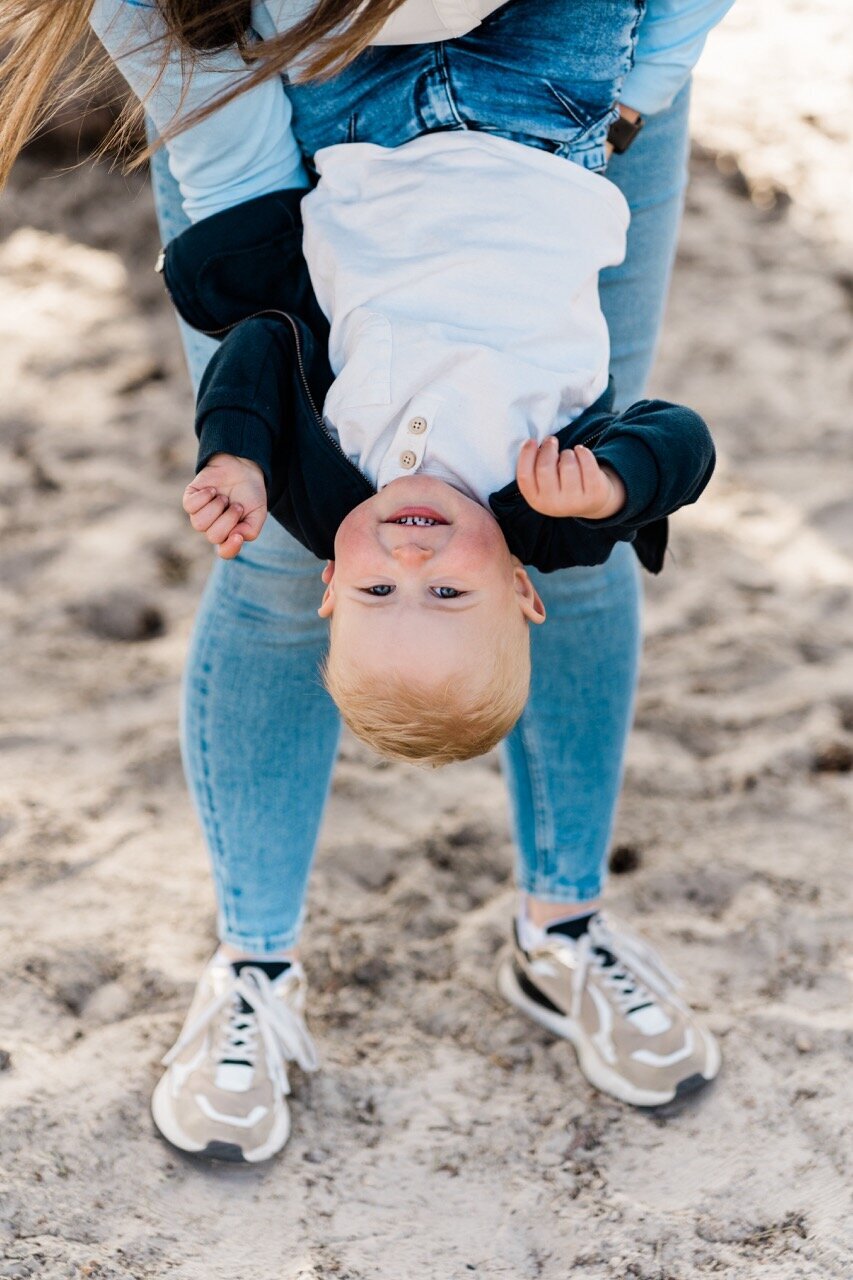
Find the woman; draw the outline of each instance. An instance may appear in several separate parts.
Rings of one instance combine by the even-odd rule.
[[[183,744],[187,773],[210,850],[217,890],[221,947],[207,967],[152,1104],[155,1120],[164,1136],[185,1151],[216,1158],[259,1161],[280,1151],[289,1133],[286,1060],[313,1069],[314,1051],[303,1020],[306,987],[296,953],[309,870],[336,752],[339,728],[336,711],[315,676],[326,638],[317,616],[318,564],[271,521],[257,539],[215,567],[199,613],[186,680]],[[540,584],[552,622],[532,637],[533,676],[528,707],[504,747],[518,847],[519,912],[515,966],[501,968],[500,989],[511,1002],[576,1045],[582,1071],[592,1083],[628,1103],[664,1103],[715,1076],[719,1052],[674,992],[674,982],[648,945],[604,921],[599,906],[635,685],[639,644],[638,588],[631,550],[621,545],[603,567],[557,573]],[[86,14],[168,145],[153,157],[154,188],[164,243],[195,222],[272,191],[308,185],[281,73],[304,77],[345,68],[367,43],[398,45],[455,38],[459,43],[496,4],[482,0],[478,12],[419,1],[326,5],[295,22],[290,4],[151,0],[63,0],[66,41],[77,32],[67,13]],[[632,148],[613,160],[607,174],[627,196],[633,216],[626,262],[603,279],[602,298],[611,333],[613,374],[622,404],[639,398],[651,362],[673,255],[685,175],[689,73],[708,30],[729,6],[726,0],[626,0],[617,32],[609,17],[618,7],[587,0],[563,0],[567,43],[592,52],[604,38],[626,42],[620,123],[610,134],[620,151],[633,137],[640,114],[648,119]],[[13,54],[9,119],[0,138],[7,161],[30,121],[46,68],[25,56],[46,33],[35,24]],[[510,0],[521,39],[559,0]],[[184,328],[188,359],[196,383],[213,346],[209,340]],[[19,0],[18,11],[57,12],[59,4]],[[391,65],[376,53],[357,65],[371,74]],[[450,60],[441,53],[430,63],[440,86]]]

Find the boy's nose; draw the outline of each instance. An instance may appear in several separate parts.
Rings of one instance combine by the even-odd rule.
[[[434,549],[412,543],[405,543],[397,547],[393,548],[391,554],[402,566],[415,568],[431,559],[434,554]]]

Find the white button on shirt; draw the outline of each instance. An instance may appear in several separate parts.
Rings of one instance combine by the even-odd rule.
[[[613,184],[563,158],[479,131],[428,134],[395,149],[360,143],[332,146],[317,153],[320,184],[303,201],[305,255],[319,302],[330,321],[330,360],[336,377],[325,401],[324,417],[346,454],[380,488],[398,476],[420,470],[443,478],[481,502],[513,478],[519,449],[528,437],[539,440],[579,415],[607,386],[610,344],[597,290],[600,269],[623,260],[628,219],[627,203]]]

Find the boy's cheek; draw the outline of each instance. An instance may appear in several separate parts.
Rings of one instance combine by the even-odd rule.
[[[481,577],[486,581],[511,580],[513,571],[513,560],[503,534],[495,521],[490,521],[469,532],[464,540],[457,543],[456,552],[460,562],[459,570]]]
[[[367,539],[367,530],[371,520],[371,512],[364,509],[369,507],[369,500],[357,507],[347,515],[339,527],[335,537],[334,550],[334,560],[329,562],[333,567],[333,571],[338,573],[351,571],[358,558],[359,551]]]

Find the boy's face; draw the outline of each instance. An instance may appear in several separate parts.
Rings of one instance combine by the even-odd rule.
[[[319,615],[335,617],[335,643],[356,654],[361,667],[409,672],[426,683],[476,661],[477,651],[486,652],[492,645],[496,627],[544,621],[544,607],[525,570],[510,553],[495,518],[484,508],[434,476],[400,477],[351,512],[340,526],[335,543],[335,558],[322,573],[327,587]]]

